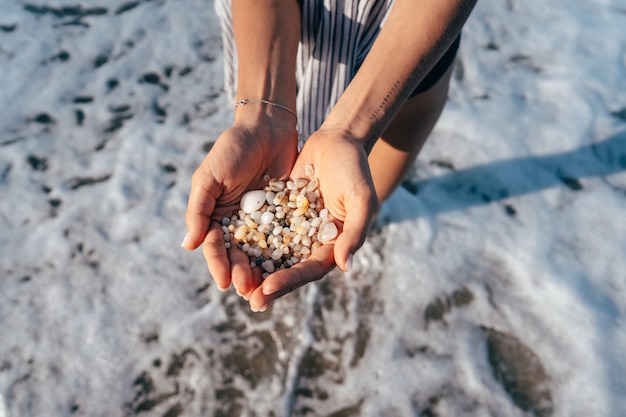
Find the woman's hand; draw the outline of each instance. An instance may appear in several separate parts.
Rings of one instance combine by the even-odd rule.
[[[204,256],[211,274],[220,289],[227,289],[232,281],[238,293],[244,295],[260,285],[261,279],[259,271],[252,271],[247,255],[235,247],[227,250],[224,243],[221,221],[224,217],[231,217],[234,210],[238,208],[241,196],[250,189],[264,188],[263,176],[268,175],[274,178],[286,178],[292,168],[297,155],[297,133],[292,119],[283,122],[270,119],[250,121],[240,117],[232,127],[222,133],[193,176],[186,217],[187,233],[182,245],[185,249],[193,250],[202,244]]]
[[[336,266],[345,271],[352,269],[352,256],[365,240],[368,228],[377,208],[378,203],[367,160],[367,156],[362,143],[349,136],[346,132],[334,130],[330,131],[319,130],[308,139],[300,154],[290,175],[291,178],[305,177],[305,165],[309,164],[313,166],[324,203],[338,226],[339,234],[334,242],[322,246],[307,260],[288,269],[278,271],[268,276],[257,289],[247,295],[252,309],[258,311],[265,309],[270,302],[310,282],[321,279]]]

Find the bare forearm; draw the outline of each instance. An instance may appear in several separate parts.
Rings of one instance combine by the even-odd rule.
[[[368,152],[409,95],[448,48],[460,31],[477,0],[397,0],[388,19],[361,68],[321,128],[346,131],[352,136],[363,141]]]
[[[300,31],[300,10],[296,0],[232,0],[233,23],[238,55],[238,78],[237,99],[266,99],[294,109],[296,92],[295,71],[296,56]]]

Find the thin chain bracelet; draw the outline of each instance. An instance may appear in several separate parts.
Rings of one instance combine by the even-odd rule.
[[[272,102],[268,100],[261,99],[257,100],[244,99],[237,101],[235,104],[235,108],[241,106],[251,103],[262,103],[266,104],[271,105],[274,107],[284,110],[292,114],[297,120],[297,113],[289,108],[280,104]]]

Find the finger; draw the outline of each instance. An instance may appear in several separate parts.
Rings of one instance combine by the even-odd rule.
[[[364,242],[367,235],[367,230],[375,212],[378,204],[376,196],[371,188],[364,186],[360,190],[358,195],[352,196],[346,205],[346,213],[342,229],[335,242],[334,251],[334,258],[339,268],[346,272],[352,270],[352,261],[354,253],[361,247]]]
[[[259,267],[252,267],[252,284],[250,289],[246,292],[241,292],[241,296],[246,300],[249,300],[253,292],[260,287],[263,281],[263,276],[262,278],[263,270]]]
[[[333,244],[321,246],[310,259],[304,262],[299,263],[288,269],[280,270],[271,274],[265,279],[260,287],[253,291],[249,299],[252,311],[263,311],[270,303],[286,294],[287,294],[308,283],[318,280],[322,278],[336,266],[333,260]]]
[[[217,285],[221,290],[225,290],[230,286],[231,278],[231,268],[223,237],[224,233],[219,222],[212,222],[204,240],[202,250],[210,273]]]
[[[185,219],[187,229],[187,233],[181,246],[186,249],[192,250],[198,247],[203,241],[209,228],[210,219],[215,207],[217,195],[219,195],[218,186],[214,180],[212,175],[204,170],[199,168],[193,176],[189,199]]]
[[[247,295],[253,287],[254,283],[252,269],[250,265],[250,261],[246,253],[237,247],[233,247],[228,251],[228,255],[231,265],[231,269],[232,283],[239,296]]]

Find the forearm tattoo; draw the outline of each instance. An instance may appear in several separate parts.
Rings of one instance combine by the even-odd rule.
[[[398,81],[397,80],[389,91],[385,96],[382,101],[372,114],[370,116],[370,120],[373,120],[377,118],[380,113],[386,106],[389,101],[397,92],[400,87],[400,82]]]

